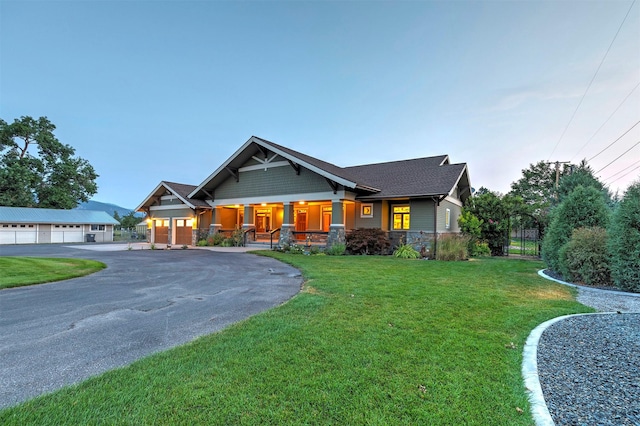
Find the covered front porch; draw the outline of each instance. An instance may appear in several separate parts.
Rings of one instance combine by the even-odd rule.
[[[250,202],[231,204],[220,204],[213,207],[212,224],[210,228],[210,233],[222,233],[229,236],[241,229],[243,233],[243,239],[245,243],[259,242],[268,243],[272,246],[297,244],[329,246],[337,242],[344,243],[345,229],[354,226],[349,219],[349,212],[355,212],[355,202],[347,200],[287,200],[289,201]]]

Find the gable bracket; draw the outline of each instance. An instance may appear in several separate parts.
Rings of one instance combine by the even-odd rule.
[[[261,152],[265,160],[268,158],[268,151],[267,149],[259,145],[257,145],[258,150]]]
[[[227,167],[225,169],[235,178],[236,182],[239,182],[239,173],[237,168],[233,168]]]
[[[300,175],[300,165],[299,165],[288,159],[287,160],[291,166],[296,172],[296,175]]]
[[[337,194],[338,188],[338,183],[325,177],[325,179],[332,189],[334,194]]]
[[[203,189],[200,190],[208,197],[212,200],[214,199],[213,195],[209,192],[203,188]]]

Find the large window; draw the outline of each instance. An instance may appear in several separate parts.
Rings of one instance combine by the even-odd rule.
[[[410,206],[393,206],[393,230],[406,230],[410,229]]]

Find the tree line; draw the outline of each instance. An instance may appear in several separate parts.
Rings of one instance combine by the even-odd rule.
[[[541,160],[522,171],[522,178],[512,183],[510,192],[504,195],[482,188],[471,197],[463,208],[458,222],[463,233],[470,237],[469,251],[472,256],[487,251],[496,256],[506,254],[511,231],[514,225],[536,229],[541,239],[542,259],[551,271],[569,281],[598,286],[614,285],[625,290],[640,292],[640,180],[632,184],[622,197],[612,194],[595,176],[589,165],[584,161],[574,166],[565,165],[561,168]]]

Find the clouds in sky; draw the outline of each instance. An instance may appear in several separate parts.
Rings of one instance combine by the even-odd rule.
[[[163,179],[197,185],[253,134],[342,166],[449,153],[453,162],[468,162],[473,186],[506,192],[525,167],[540,160],[580,162],[604,148],[640,119],[640,90],[631,91],[640,81],[640,5],[634,5],[571,124],[566,127],[632,2],[626,1],[321,2],[83,1],[29,2],[0,0],[0,117],[8,121],[23,115],[47,116],[58,126],[57,136],[93,164],[100,175],[97,199],[133,208]],[[640,139],[638,127],[592,162],[596,171]],[[602,172],[602,179],[640,160],[640,146]],[[610,184],[613,190],[626,187],[637,172]],[[602,126],[617,106],[619,110]]]

